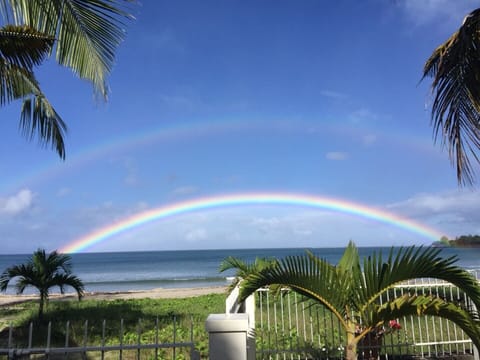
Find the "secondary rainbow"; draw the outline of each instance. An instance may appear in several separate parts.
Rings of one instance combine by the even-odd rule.
[[[110,154],[117,154],[146,146],[173,143],[181,139],[190,138],[199,138],[221,134],[225,136],[231,133],[238,133],[244,131],[255,133],[267,130],[270,135],[274,133],[283,134],[301,134],[311,136],[340,136],[358,140],[370,134],[374,134],[388,143],[397,143],[403,146],[413,147],[414,152],[430,152],[434,154],[439,154],[431,142],[419,137],[403,134],[397,131],[393,132],[385,132],[378,129],[360,128],[356,126],[342,126],[336,121],[313,122],[283,119],[267,120],[261,121],[257,119],[225,119],[182,122],[167,122],[159,126],[142,129],[135,132],[112,137],[98,143],[90,144],[84,144],[78,153],[67,154],[68,161],[64,163],[52,155],[51,161],[30,166],[28,172],[22,175],[15,174],[10,178],[6,175],[0,180],[0,193],[8,193],[20,188],[27,187],[51,180],[64,174],[79,171],[85,166],[100,159],[104,159]]]
[[[421,223],[397,215],[389,212],[360,204],[339,199],[302,194],[280,193],[243,193],[199,198],[170,204],[142,212],[136,214],[98,229],[67,244],[58,251],[65,253],[73,253],[80,252],[94,245],[112,238],[118,234],[150,222],[188,213],[223,207],[227,207],[251,205],[271,205],[294,206],[322,209],[353,215],[391,225],[419,235],[434,241],[439,240],[444,234]]]

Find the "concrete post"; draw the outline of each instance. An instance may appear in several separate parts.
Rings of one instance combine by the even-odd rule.
[[[209,360],[247,360],[247,342],[248,320],[248,315],[242,313],[236,314],[210,314],[206,321],[206,329],[209,334]]]
[[[473,352],[474,360],[480,360],[479,351],[479,350],[474,344],[473,347]],[[477,309],[476,305],[472,302],[471,301],[472,311],[475,313],[477,313]]]
[[[255,326],[255,295],[253,294],[246,299],[244,304],[245,308],[245,313],[248,314],[248,323],[249,321],[247,336],[247,360],[256,360],[256,349]]]

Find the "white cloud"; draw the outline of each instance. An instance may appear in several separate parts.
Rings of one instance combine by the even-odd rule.
[[[284,224],[280,218],[276,217],[257,217],[253,219],[252,218],[251,224],[252,226],[262,233],[268,233],[274,231],[280,227],[285,225]]]
[[[458,190],[436,194],[418,194],[404,201],[392,204],[388,206],[389,208],[416,215],[426,215],[434,213],[457,212],[455,213],[466,212],[468,213],[480,210],[480,193],[472,191],[462,191]]]
[[[337,152],[328,152],[326,155],[326,159],[336,161],[340,161],[348,159],[348,153],[344,152],[340,152],[336,151]]]
[[[201,241],[207,239],[207,230],[203,228],[198,228],[188,232],[185,236],[185,239],[189,242],[196,242]]]
[[[450,0],[401,0],[397,3],[410,21],[417,26],[421,26],[433,23],[438,24],[441,26],[452,26],[456,28],[460,26],[465,16],[474,9],[478,7],[478,0],[458,0],[454,1]]]
[[[454,237],[467,234],[478,233],[480,218],[480,193],[472,191],[462,191],[458,190],[434,194],[419,194],[406,200],[389,205],[388,209],[393,212],[443,230],[445,235]]]
[[[34,196],[31,190],[27,189],[23,189],[16,194],[10,197],[4,199],[0,199],[0,213],[11,215],[15,215],[19,213],[23,212],[32,207],[33,200]]]

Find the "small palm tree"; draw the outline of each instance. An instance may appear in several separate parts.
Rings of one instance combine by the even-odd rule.
[[[460,28],[446,41],[435,49],[424,65],[423,77],[433,77],[432,90],[434,98],[432,106],[432,123],[434,131],[435,140],[440,137],[442,144],[447,147],[452,163],[456,164],[457,179],[460,184],[472,184],[474,180],[474,173],[471,161],[479,162],[480,138],[480,57],[478,51],[480,47],[480,9],[476,9],[466,16]]]
[[[380,300],[392,287],[401,282],[417,278],[433,278],[445,280],[460,288],[473,302],[480,309],[480,288],[475,278],[463,269],[454,265],[455,257],[444,259],[438,256],[440,249],[432,248],[402,248],[395,253],[393,248],[384,262],[381,255],[374,254],[365,259],[361,265],[357,248],[350,242],[338,264],[334,265],[317,257],[310,252],[303,256],[291,256],[278,261],[277,265],[268,267],[249,273],[240,284],[240,301],[244,300],[259,288],[272,285],[287,287],[306,297],[322,304],[338,319],[346,334],[346,359],[353,360],[357,359],[357,345],[361,340],[390,322],[404,316],[415,315],[433,315],[448,319],[456,323],[467,333],[478,348],[480,344],[480,330],[477,311],[460,307],[456,302],[431,295],[424,295],[412,293]]]
[[[15,287],[18,294],[22,294],[27,287],[31,286],[35,288],[39,291],[40,298],[38,315],[40,319],[43,317],[44,308],[44,304],[48,301],[50,289],[58,286],[63,295],[67,286],[72,287],[77,293],[79,301],[84,293],[84,286],[81,280],[71,272],[71,257],[64,254],[60,254],[54,251],[46,255],[45,249],[39,249],[33,253],[26,263],[9,267],[4,271],[0,277],[0,291],[6,291],[7,287],[11,280],[17,279]]]

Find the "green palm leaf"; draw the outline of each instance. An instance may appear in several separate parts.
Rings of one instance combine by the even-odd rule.
[[[5,61],[16,66],[30,70],[35,66],[40,65],[49,54],[54,42],[54,38],[44,34],[32,28],[25,26],[6,25],[0,29],[0,57]]]
[[[128,11],[129,5],[135,1],[127,0],[2,0],[5,17],[13,19],[16,24],[25,24],[49,35],[56,38],[55,53],[56,58],[59,63],[72,69],[79,77],[90,81],[94,86],[95,91],[106,98],[107,92],[106,78],[113,68],[115,51],[126,35],[124,20],[128,20],[133,18]]]
[[[229,285],[228,290],[231,291],[238,285],[241,280],[247,278],[250,274],[265,270],[266,269],[277,265],[276,259],[264,258],[256,258],[253,263],[243,261],[243,260],[230,256],[222,261],[219,268],[219,272],[223,272],[232,269],[236,269],[235,277],[231,284]]]
[[[282,260],[278,260],[277,266],[265,269],[256,273],[252,273],[241,283],[240,296],[241,301],[245,299],[251,294],[259,288],[269,285],[275,285],[291,288],[300,294],[323,304],[333,312],[342,323],[346,314],[346,304],[348,296],[343,290],[348,281],[344,280],[346,276],[338,273],[335,267],[333,267],[328,262],[312,256],[290,256]]]
[[[65,152],[64,135],[66,131],[66,125],[43,93],[38,82],[33,74],[32,67],[39,64],[49,53],[53,39],[25,26],[6,26],[0,30],[0,105],[7,104],[14,100],[21,99],[23,102],[20,121],[20,128],[24,136],[31,140],[37,135],[40,145],[53,147],[61,158],[65,158]]]
[[[383,262],[381,254],[370,256],[365,259],[363,268],[364,274],[364,284],[358,291],[362,293],[362,299],[366,305],[375,301],[385,292],[401,282],[413,279],[422,278],[433,278],[445,281],[451,283],[465,291],[475,304],[480,308],[480,288],[476,279],[470,274],[463,269],[453,264],[458,260],[455,256],[444,258],[439,256],[441,250],[434,248],[411,248],[400,248],[394,257],[393,250],[391,248],[387,261]]]
[[[378,326],[383,324],[389,320],[395,319],[412,315],[417,316],[429,315],[443,318],[451,321],[460,326],[465,333],[470,337],[475,345],[480,349],[480,324],[478,321],[478,315],[476,312],[468,311],[455,304],[436,297],[420,295],[405,295],[387,302],[380,306],[372,315],[371,324]]]
[[[20,128],[24,136],[31,140],[37,135],[39,143],[44,146],[50,146],[55,149],[58,154],[61,158],[65,158],[65,152],[64,135],[66,131],[66,125],[41,90],[37,81],[32,73],[24,69],[13,66],[8,66],[8,70],[7,80],[3,82],[0,87],[1,94],[0,99],[3,101],[8,100],[8,94],[16,98],[21,98],[23,102],[21,113]]]
[[[459,184],[473,184],[474,174],[469,155],[471,155],[475,161],[479,161],[478,152],[480,145],[480,60],[478,53],[480,42],[479,32],[480,28],[480,9],[476,9],[466,17],[460,29],[434,51],[424,66],[423,79],[428,76],[433,78],[432,89],[434,96],[432,108],[432,119],[435,140],[441,138],[442,145],[447,147],[452,162],[456,165],[457,177]]]

